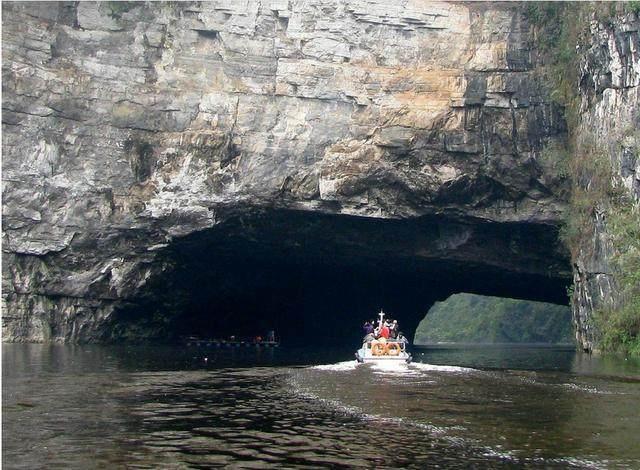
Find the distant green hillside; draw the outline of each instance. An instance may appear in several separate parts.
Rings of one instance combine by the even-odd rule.
[[[573,334],[569,307],[543,303],[468,294],[455,294],[443,302],[437,302],[418,326],[414,342],[420,344],[439,342],[489,343],[573,343]]]

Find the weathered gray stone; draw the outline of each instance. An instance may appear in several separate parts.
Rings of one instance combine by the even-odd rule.
[[[224,227],[228,214],[268,207],[355,218],[397,220],[439,216],[447,227],[465,226],[462,234],[473,233],[473,224],[529,224],[543,230],[556,230],[564,207],[560,180],[549,176],[537,159],[544,144],[566,132],[529,56],[528,26],[518,4],[353,0],[328,6],[324,1],[218,2],[128,3],[3,3],[3,339],[8,340],[90,340],[102,337],[105,321],[126,302],[142,297],[150,283],[172,268],[164,253],[186,235]],[[500,257],[490,243],[446,229],[394,251],[402,256],[449,260],[467,258],[471,264],[560,279],[568,277],[565,256],[559,246],[541,242],[529,253],[518,244],[512,258]],[[626,66],[614,74],[621,87],[638,81]],[[525,267],[522,256],[536,258]]]

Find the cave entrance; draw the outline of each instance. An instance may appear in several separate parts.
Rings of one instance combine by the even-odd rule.
[[[263,336],[272,328],[285,344],[358,344],[363,322],[374,318],[381,309],[397,320],[406,336],[412,337],[417,326],[433,303],[461,291],[562,303],[566,303],[566,288],[570,280],[568,259],[558,248],[556,228],[548,225],[520,224],[495,224],[470,220],[464,221],[433,217],[392,220],[279,209],[237,209],[223,215],[224,222],[210,229],[176,240],[160,255],[174,267],[149,284],[142,300],[115,317],[112,337],[146,336],[173,339],[183,336],[220,337],[242,337]]]

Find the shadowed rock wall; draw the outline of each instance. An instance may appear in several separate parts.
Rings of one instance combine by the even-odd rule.
[[[555,238],[564,205],[564,187],[538,157],[549,139],[565,139],[566,127],[531,62],[529,27],[516,4],[355,1],[255,1],[192,3],[78,2],[80,3],[3,3],[3,339],[14,341],[78,341],[137,336],[167,336],[183,313],[197,310],[202,284],[179,285],[180,277],[224,262],[233,268],[238,253],[262,253],[263,259],[286,256],[295,245],[306,273],[326,264],[325,252],[340,253],[341,266],[369,267],[394,257],[404,275],[431,279],[444,269],[449,280],[424,299],[423,315],[432,301],[476,280],[467,290],[557,301],[570,274],[567,257]],[[221,273],[211,269],[205,301],[215,318]],[[196,258],[175,255],[194,236],[200,237],[195,251],[207,249],[206,266]],[[252,284],[226,303],[253,295]],[[282,214],[301,214],[295,227]],[[134,317],[141,327],[118,327]],[[286,321],[302,314],[292,305]],[[365,312],[347,312],[360,322]],[[261,315],[253,306],[248,318]],[[377,291],[375,281],[364,294]]]

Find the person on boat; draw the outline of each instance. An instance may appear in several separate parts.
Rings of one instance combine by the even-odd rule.
[[[401,344],[402,349],[405,349],[406,345],[410,344],[409,343],[408,339],[404,336],[402,332],[399,332],[397,336],[397,342]]]
[[[390,338],[392,339],[396,339],[398,336],[398,324],[397,320],[393,320],[390,325],[389,327],[390,331]]]
[[[363,325],[363,328],[365,336],[366,336],[373,333],[374,329],[373,325],[368,321]]]
[[[267,341],[270,342],[275,342],[275,331],[273,330],[269,330],[267,333]]]
[[[379,336],[379,337],[387,339],[389,339],[390,331],[388,324],[385,322],[380,329]]]

